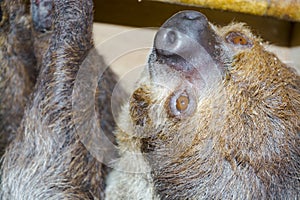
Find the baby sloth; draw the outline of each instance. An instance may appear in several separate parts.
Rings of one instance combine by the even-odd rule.
[[[273,54],[265,50],[261,40],[252,34],[249,29],[240,23],[217,27],[208,22],[207,18],[199,12],[191,11],[182,11],[166,21],[155,36],[154,45],[148,64],[128,104],[124,107],[119,119],[119,128],[116,132],[121,157],[115,164],[115,169],[109,176],[106,191],[106,199],[300,199],[300,194],[300,88],[300,79],[296,72],[284,64]]]

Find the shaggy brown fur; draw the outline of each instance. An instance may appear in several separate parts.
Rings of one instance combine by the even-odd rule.
[[[35,72],[34,68],[36,62],[32,47],[33,45],[33,41],[31,35],[31,24],[29,10],[24,0],[15,0],[11,1],[7,0],[0,1],[0,58],[0,115],[0,156],[3,154],[4,148],[15,136],[24,112],[24,107],[33,88],[35,80]]]
[[[32,17],[33,40],[28,40],[35,44],[29,53],[36,56],[39,73],[31,102],[27,107],[16,138],[8,147],[3,159],[0,194],[2,200],[39,199],[104,199],[105,178],[108,169],[89,152],[86,145],[89,145],[91,134],[100,135],[100,133],[91,132],[92,127],[81,125],[92,118],[86,115],[86,110],[80,110],[80,103],[75,100],[81,98],[85,101],[96,101],[96,107],[88,108],[97,111],[96,116],[100,118],[99,124],[106,135],[113,140],[111,135],[114,123],[111,107],[111,95],[116,83],[116,78],[112,71],[106,68],[102,58],[93,49],[92,37],[93,9],[93,4],[91,0],[69,1],[54,0],[49,8],[49,0],[43,1],[32,1],[37,5],[32,5],[32,13],[53,7],[51,15],[46,15],[42,12]],[[101,78],[96,82],[97,92],[93,91],[91,96],[84,96],[91,85],[87,85],[83,90],[75,90],[76,81],[81,74],[77,73],[79,69],[87,70],[92,77],[80,77],[82,78],[93,79],[98,77],[98,73],[102,72]],[[48,24],[48,19],[43,22],[35,16],[48,18],[53,21],[53,26]],[[116,103],[115,107],[120,104],[120,100],[117,96],[114,100]],[[26,86],[29,84],[22,82],[16,82],[22,86]],[[105,156],[112,154],[104,151],[100,152]],[[16,89],[20,89],[18,85],[11,85]],[[36,54],[39,50],[46,53]],[[2,38],[8,37],[6,32]],[[22,78],[28,76],[21,74]],[[7,117],[5,112],[3,117]]]
[[[300,199],[300,77],[273,54],[265,50],[261,40],[252,34],[246,26],[240,23],[219,27],[209,24],[203,15],[191,12],[182,12],[168,20],[161,28],[156,36],[154,50],[150,57],[149,64],[131,97],[131,101],[124,107],[119,119],[120,127],[116,134],[121,156],[109,178],[108,187],[106,191],[108,199],[277,199]],[[178,51],[182,57],[177,57]]]

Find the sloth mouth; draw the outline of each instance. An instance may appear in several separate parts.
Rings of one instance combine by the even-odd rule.
[[[196,69],[195,68],[192,63],[191,63],[185,59],[180,56],[175,54],[166,56],[165,55],[157,54],[156,53],[157,57],[157,61],[159,64],[166,65],[173,69],[178,70],[176,71],[188,72],[194,69]]]
[[[175,54],[169,55],[167,56],[159,54],[156,54],[157,59],[156,62],[157,63],[161,66],[165,66],[175,71],[180,72],[181,75],[187,80],[191,83],[195,83],[195,81],[202,79],[203,79],[201,69],[202,67],[197,66],[194,64],[185,59],[179,55]]]
[[[158,53],[156,49],[153,53],[156,58],[154,63],[154,68],[159,67],[165,67],[169,68],[178,72],[186,78],[189,82],[194,83],[200,80],[210,84],[215,83],[217,80],[222,79],[225,70],[225,66],[221,61],[215,60],[211,60],[211,62],[203,62],[201,57],[206,55],[200,54],[198,58],[191,58],[191,60],[186,59],[179,55],[174,53],[173,54],[169,53],[164,54]],[[202,59],[205,60],[205,58]],[[158,66],[155,65],[158,64]]]

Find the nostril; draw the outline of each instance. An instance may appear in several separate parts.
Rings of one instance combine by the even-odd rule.
[[[169,30],[166,34],[166,38],[169,44],[171,44],[175,43],[177,39],[177,35],[175,31],[171,30]]]
[[[157,50],[159,54],[166,55],[170,55],[178,51],[178,48],[182,48],[180,46],[180,36],[179,36],[177,31],[169,29],[162,29],[160,30],[159,30],[155,38],[155,40],[154,45]]]
[[[184,18],[188,19],[189,20],[196,20],[201,18],[202,16],[202,14],[198,12],[194,11],[189,11],[191,12],[185,12]]]

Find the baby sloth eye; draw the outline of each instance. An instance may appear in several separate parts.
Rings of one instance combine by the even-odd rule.
[[[235,45],[246,46],[252,46],[252,44],[251,40],[247,38],[244,34],[237,32],[231,32],[229,33],[228,33],[226,37],[226,41],[230,43]]]
[[[180,96],[176,101],[176,108],[179,112],[183,112],[184,111],[188,108],[189,102],[189,98],[186,96]]]
[[[192,114],[196,107],[196,104],[194,96],[190,92],[184,91],[179,91],[172,94],[169,101],[169,114],[173,117],[181,118],[182,117]]]

